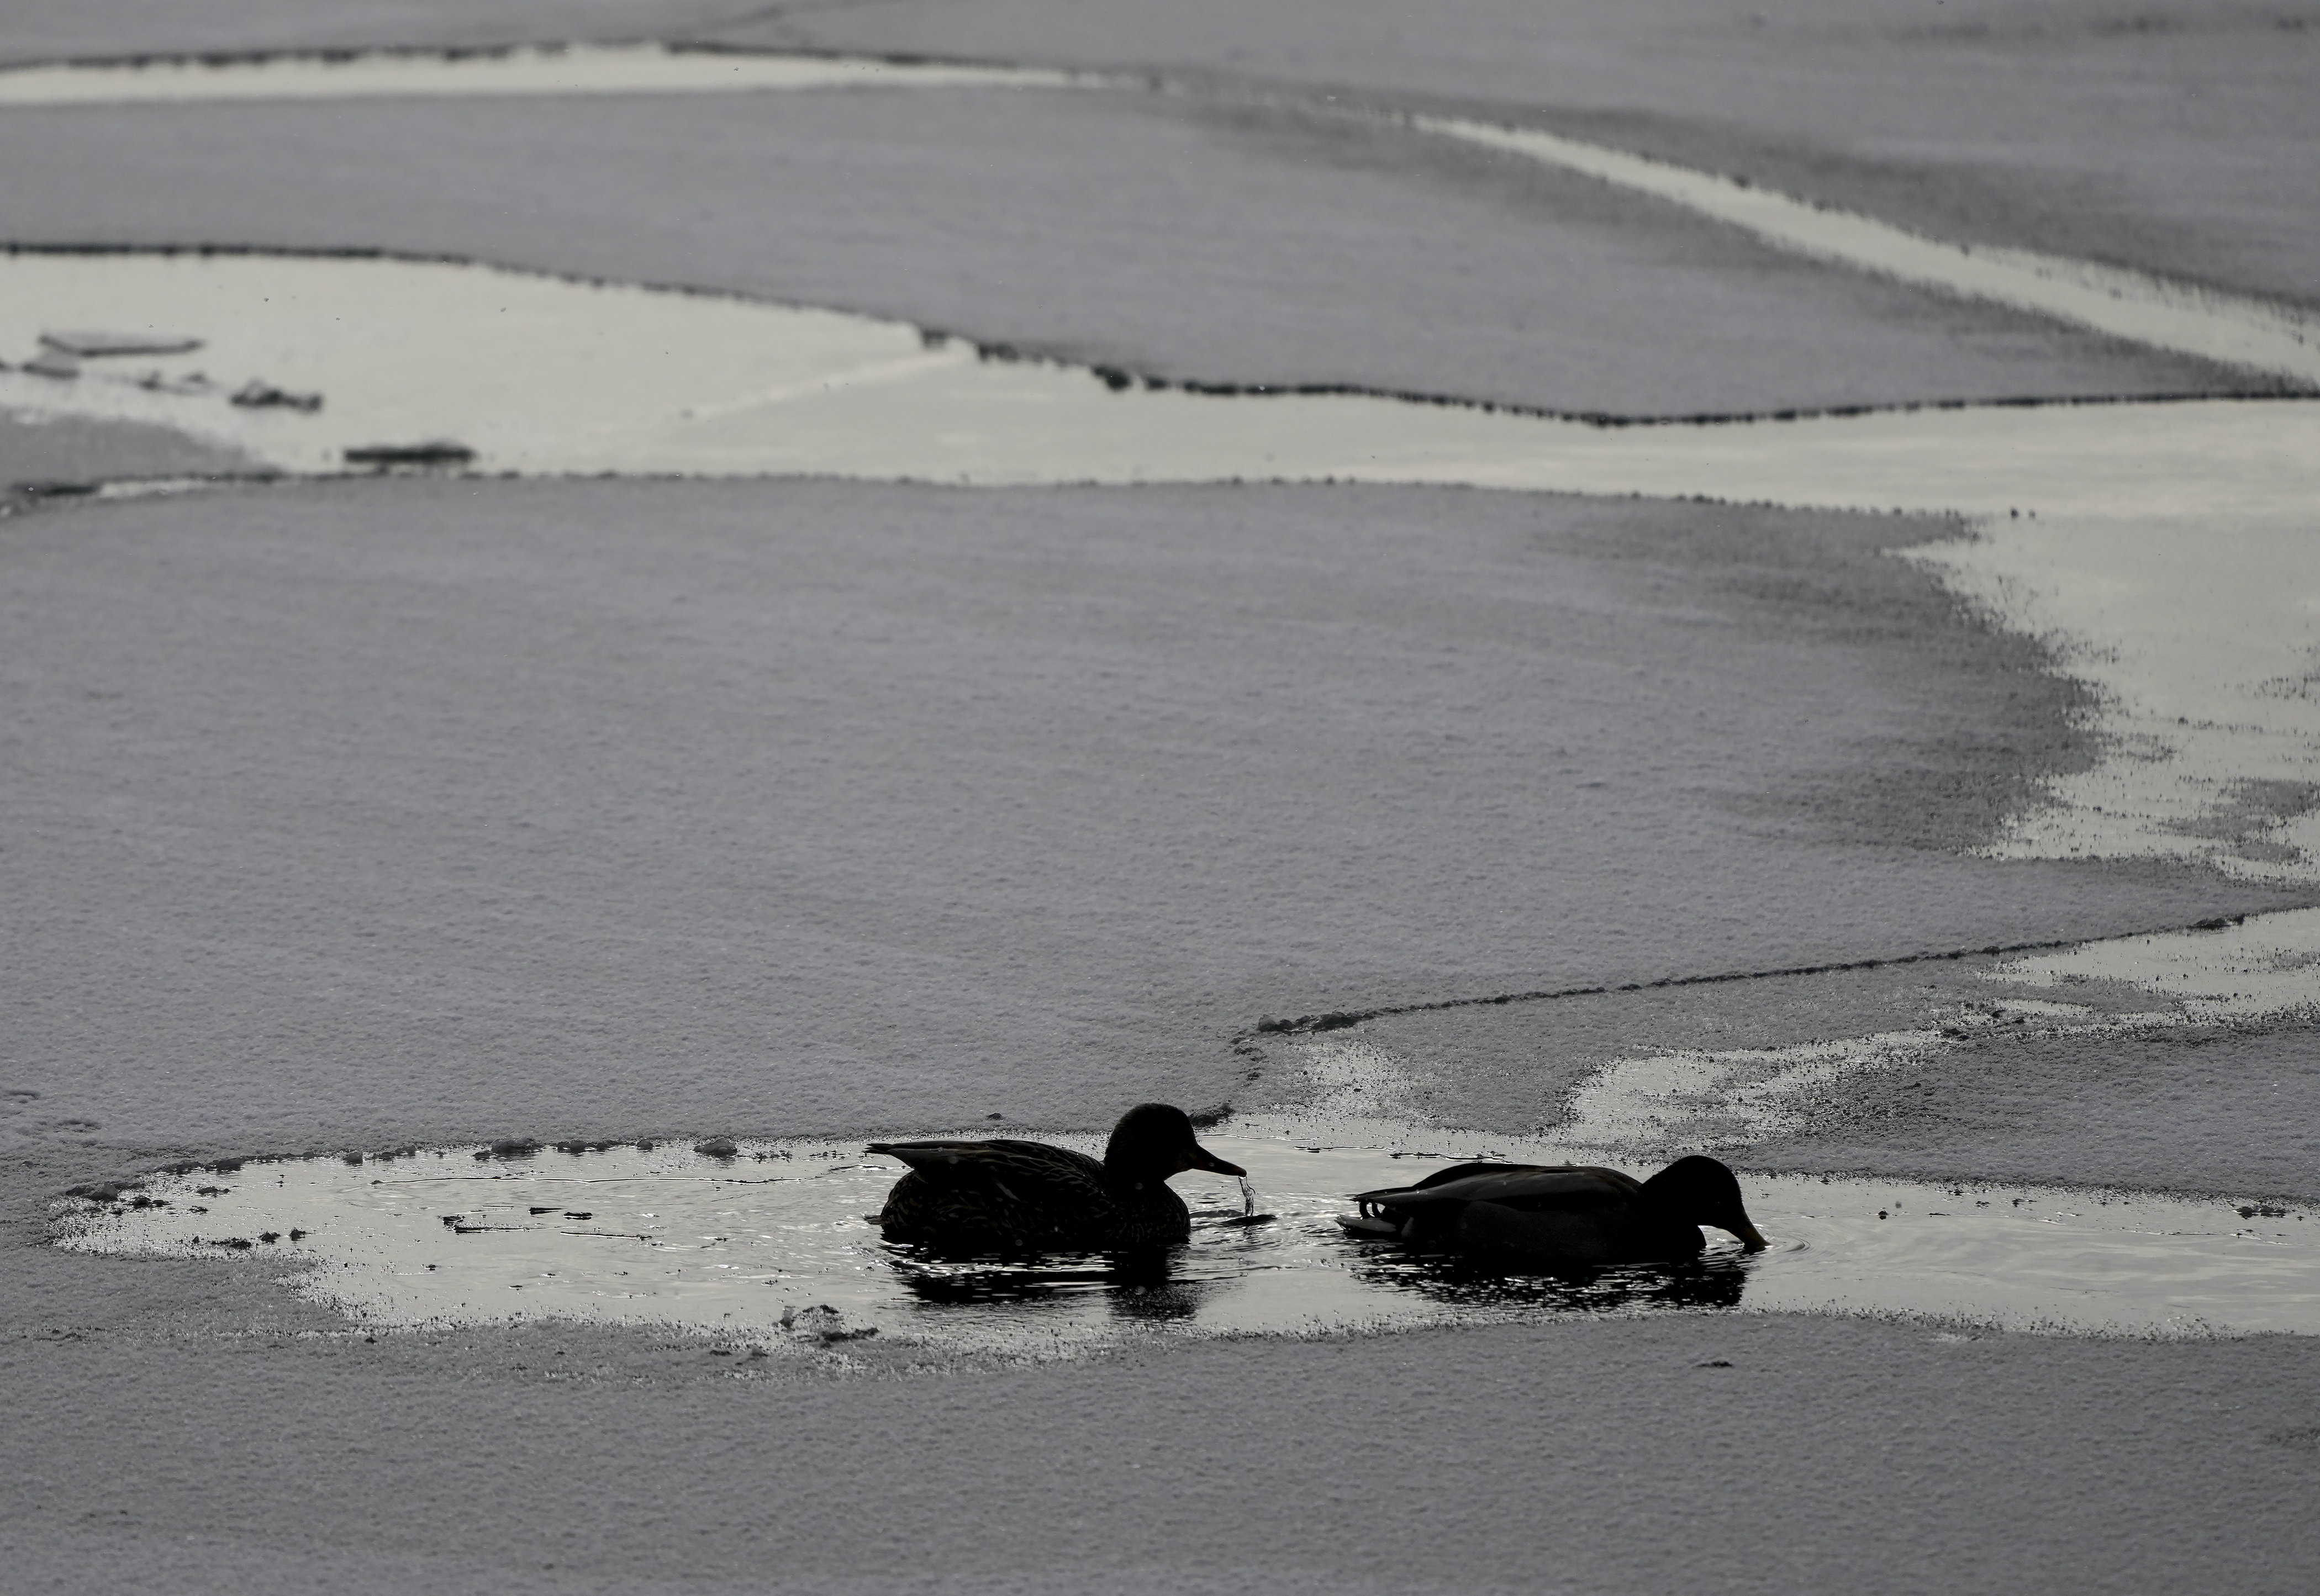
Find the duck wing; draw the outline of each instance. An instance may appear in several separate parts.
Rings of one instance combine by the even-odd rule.
[[[1447,1168],[1410,1186],[1374,1190],[1355,1195],[1360,1215],[1342,1217],[1339,1222],[1348,1232],[1431,1245],[1463,1245],[1467,1218],[1484,1212],[1557,1216],[1582,1227],[1598,1229],[1630,1211],[1642,1187],[1620,1171],[1591,1167],[1473,1163]]]
[[[1501,1161],[1482,1160],[1450,1165],[1436,1170],[1407,1188],[1391,1188],[1413,1190],[1433,1188],[1478,1175],[1537,1169],[1555,1167],[1509,1164]]]
[[[1594,1167],[1473,1163],[1450,1167],[1413,1186],[1355,1194],[1354,1198],[1365,1211],[1373,1206],[1406,1215],[1429,1211],[1454,1211],[1476,1201],[1530,1211],[1563,1208],[1581,1210],[1626,1204],[1641,1194],[1641,1184],[1621,1171]]]
[[[1111,1212],[1111,1197],[1103,1182],[1103,1165],[1087,1155],[1048,1144],[1011,1140],[872,1142],[865,1150],[896,1158],[911,1170],[891,1192],[881,1218],[888,1236],[897,1240],[924,1240],[999,1249],[1065,1245]]]
[[[1039,1168],[1077,1171],[1100,1178],[1103,1168],[1099,1160],[1073,1150],[1045,1143],[1010,1139],[960,1139],[866,1143],[865,1152],[893,1156],[920,1172],[974,1166]]]

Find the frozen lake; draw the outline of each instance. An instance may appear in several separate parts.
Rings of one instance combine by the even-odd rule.
[[[0,1354],[10,1391],[0,1544],[31,1589],[1061,1591],[2016,1589],[2303,1591],[2314,1572],[2320,870],[2320,404],[2311,29],[2270,13],[2013,5],[1568,7],[967,0],[732,15],[694,0],[204,6],[32,0],[0,34],[0,679],[5,679]],[[956,1125],[1069,1141],[1155,1096],[1210,1112],[1260,1200],[1188,1177],[1196,1234],[1159,1275],[1095,1258],[961,1263],[887,1248],[865,1221],[894,1176],[863,1140]],[[1480,1274],[1343,1236],[1346,1194],[1485,1155],[1652,1168],[1692,1149],[1735,1164],[1768,1252],[1578,1277]]]

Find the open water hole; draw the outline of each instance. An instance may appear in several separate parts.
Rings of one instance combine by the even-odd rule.
[[[1151,1335],[1295,1334],[1527,1320],[1589,1313],[1723,1310],[1928,1314],[2012,1329],[2174,1335],[2320,1331],[2320,1227],[2297,1208],[2090,1190],[1743,1174],[1747,1205],[1772,1248],[1752,1258],[1717,1231],[1699,1263],[1565,1274],[1497,1274],[1342,1233],[1346,1193],[1414,1181],[1444,1160],[1494,1152],[1518,1161],[1596,1161],[1527,1141],[1411,1131],[1402,1150],[1302,1142],[1294,1123],[1255,1122],[1203,1141],[1252,1172],[1257,1217],[1246,1216],[1239,1190],[1218,1177],[1179,1177],[1194,1216],[1192,1242],[1155,1261],[1087,1255],[959,1260],[887,1243],[870,1221],[902,1168],[840,1141],[749,1141],[720,1157],[676,1142],[503,1154],[468,1146],[383,1156],[263,1160],[156,1177],[109,1204],[78,1200],[59,1213],[58,1243],[68,1250],[200,1258],[281,1270],[300,1292],[376,1329],[556,1320],[666,1325],[757,1342],[834,1344],[872,1333],[954,1350],[1048,1357]],[[1055,1138],[1095,1150],[1095,1138]]]

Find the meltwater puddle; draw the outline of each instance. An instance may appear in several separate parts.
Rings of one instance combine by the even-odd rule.
[[[1025,1262],[944,1260],[886,1243],[868,1220],[902,1169],[847,1141],[747,1142],[722,1157],[673,1143],[531,1150],[435,1150],[362,1159],[254,1161],[156,1177],[109,1202],[75,1201],[59,1217],[59,1246],[87,1253],[201,1258],[285,1272],[301,1293],[378,1329],[551,1320],[672,1326],[760,1345],[837,1344],[876,1335],[960,1352],[1063,1356],[1145,1335],[1304,1334],[1621,1312],[1713,1309],[1927,1314],[2013,1329],[2187,1336],[2320,1330],[2320,1228],[2297,1209],[2081,1190],[1744,1175],[1748,1209],[1773,1248],[1750,1258],[1722,1238],[1696,1266],[1614,1268],[1566,1276],[1491,1274],[1342,1234],[1348,1192],[1415,1181],[1444,1159],[1491,1156],[1560,1162],[1570,1154],[1525,1140],[1409,1129],[1371,1148],[1300,1142],[1298,1121],[1248,1120],[1203,1142],[1251,1171],[1258,1217],[1221,1181],[1179,1179],[1195,1214],[1193,1240],[1155,1267],[1080,1254]]]

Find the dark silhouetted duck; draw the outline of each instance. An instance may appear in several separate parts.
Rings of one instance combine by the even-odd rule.
[[[1354,1233],[1393,1238],[1427,1248],[1547,1265],[1584,1266],[1684,1260],[1697,1257],[1705,1247],[1700,1224],[1729,1231],[1752,1252],[1768,1245],[1745,1213],[1742,1193],[1730,1169],[1714,1159],[1694,1155],[1679,1159],[1645,1182],[1609,1168],[1475,1162],[1445,1168],[1413,1186],[1356,1194],[1362,1217],[1339,1221]]]
[[[1174,1106],[1147,1103],[1129,1110],[1114,1127],[1102,1160],[1051,1144],[1013,1140],[908,1141],[869,1143],[866,1151],[898,1158],[911,1169],[893,1188],[877,1220],[888,1240],[966,1252],[1123,1249],[1165,1246],[1188,1240],[1191,1220],[1184,1203],[1165,1183],[1176,1173],[1197,1168],[1240,1177],[1246,1171],[1200,1147],[1188,1115]]]

